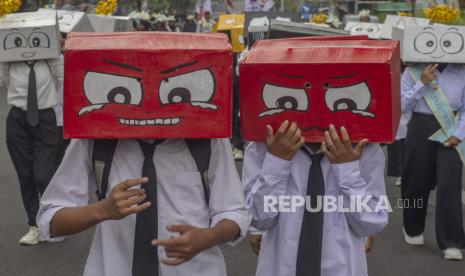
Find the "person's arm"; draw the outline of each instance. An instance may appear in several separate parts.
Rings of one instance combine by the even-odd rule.
[[[421,79],[415,82],[410,75],[408,67],[404,72],[402,76],[401,83],[401,109],[402,113],[408,113],[412,111],[419,100],[424,96],[425,90],[424,88],[429,85],[436,79],[435,71],[438,65],[430,65],[423,69],[421,76]]]
[[[96,189],[95,178],[92,172],[90,156],[92,151],[92,140],[72,140],[72,141],[59,168],[47,188],[41,199],[39,211],[37,217],[37,221],[40,231],[45,238],[51,241],[58,240],[62,240],[64,236],[73,234],[84,230],[95,225],[100,222],[107,219],[117,219],[144,208],[146,203],[129,208],[126,206],[131,206],[140,202],[143,193],[143,189],[138,189],[126,190],[134,185],[134,182],[140,183],[142,180],[127,181],[115,187],[105,201],[89,204],[89,195],[94,193]],[[133,198],[128,199],[132,194]]]
[[[55,213],[50,224],[50,235],[52,238],[56,236],[62,236],[75,234],[94,226],[99,223],[106,220],[117,220],[125,218],[126,216],[140,212],[150,207],[151,202],[142,203],[145,199],[146,195],[143,189],[133,189],[134,186],[147,183],[147,178],[138,178],[125,181],[115,186],[107,197],[103,200],[86,206],[69,208],[63,208]]]
[[[63,57],[59,57],[61,58],[55,59],[47,60],[48,63],[51,71],[52,76],[55,81],[56,88],[57,90],[63,87],[64,75],[64,61]]]
[[[159,260],[166,265],[179,265],[190,260],[199,253],[210,248],[227,242],[236,239],[240,232],[240,229],[236,222],[226,219],[219,221],[214,227],[204,229],[195,227],[188,225],[173,225],[166,228],[171,232],[177,232],[181,234],[178,237],[161,240],[153,240],[152,245],[155,246],[163,246],[165,250],[167,258]]]
[[[352,210],[344,213],[350,227],[355,234],[361,237],[378,233],[384,228],[388,221],[388,213],[390,206],[385,192],[384,169],[385,157],[380,146],[376,144],[369,145],[365,147],[367,140],[362,140],[355,148],[351,145],[349,136],[345,128],[341,128],[342,137],[339,137],[334,127],[330,125],[330,130],[326,137],[322,147],[324,153],[332,164],[331,169],[335,174],[339,192],[342,197],[344,207],[349,209],[351,200],[359,200],[366,203],[356,210]]]
[[[274,134],[270,126],[267,127],[267,138],[266,147],[264,144],[252,143],[246,148],[244,161],[242,179],[246,201],[246,206],[252,216],[252,221],[251,225],[259,230],[268,230],[273,227],[277,221],[279,214],[277,198],[285,194],[287,189],[287,183],[290,175],[291,161],[295,154],[305,142],[296,124],[290,124],[286,121],[281,126],[279,130]]]

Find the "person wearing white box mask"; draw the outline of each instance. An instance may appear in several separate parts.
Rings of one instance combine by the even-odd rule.
[[[36,217],[39,207],[39,198],[44,192],[56,169],[57,128],[54,107],[57,103],[57,87],[61,87],[63,80],[63,62],[58,58],[60,53],[59,36],[56,13],[52,12],[9,14],[0,21],[0,40],[4,48],[0,52],[0,87],[7,86],[7,101],[11,108],[7,118],[6,127],[6,133],[7,147],[18,176],[23,203],[27,213],[29,230],[18,242],[23,245],[33,245],[39,243],[42,239],[38,231],[36,223]]]
[[[401,83],[402,113],[413,112],[407,130],[405,163],[402,174],[402,201],[409,204],[403,208],[403,218],[405,241],[412,245],[424,245],[423,235],[430,191],[436,188],[436,213],[435,217],[436,239],[439,247],[447,260],[463,260],[463,254],[461,250],[465,248],[465,237],[463,225],[462,195],[462,173],[465,155],[465,121],[465,57],[464,44],[465,28],[457,26],[410,26],[401,31],[402,59],[408,63],[414,63],[404,71]],[[393,34],[400,30],[393,28]]]

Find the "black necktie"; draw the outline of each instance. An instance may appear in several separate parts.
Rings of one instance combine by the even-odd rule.
[[[30,63],[26,62],[30,69],[29,76],[28,90],[27,101],[27,121],[30,126],[35,127],[38,125],[39,121],[39,114],[37,94],[36,76],[34,68],[36,61],[34,61]]]
[[[141,212],[136,215],[136,223],[134,247],[133,257],[132,274],[134,276],[158,276],[158,260],[157,247],[151,245],[152,240],[158,238],[158,219],[157,196],[157,185],[155,165],[153,159],[156,146],[163,141],[158,139],[156,142],[151,144],[141,141],[139,141],[140,146],[144,155],[144,159],[142,171],[142,177],[149,177],[149,182],[140,186],[145,190],[146,200],[151,202],[151,206],[147,209]]]
[[[324,215],[322,209],[317,212],[309,212],[305,209],[303,217],[299,242],[296,269],[296,276],[321,276],[321,259],[322,249],[323,227],[323,221]],[[306,148],[302,149],[310,158],[312,162],[309,173],[306,196],[310,198],[312,210],[317,207],[317,197],[320,197],[324,195],[324,181],[320,163],[323,156],[323,154],[310,154]]]

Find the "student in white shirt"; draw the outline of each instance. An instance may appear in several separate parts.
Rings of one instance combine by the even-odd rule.
[[[153,245],[160,262],[158,274],[149,275],[170,276],[182,275],[195,276],[217,276],[226,275],[225,263],[218,245],[227,242],[236,243],[246,234],[249,218],[245,206],[240,182],[232,155],[231,147],[228,139],[211,139],[211,156],[208,174],[210,193],[208,206],[205,201],[201,178],[191,154],[184,139],[169,139],[156,146],[153,158],[156,170],[156,176],[158,215],[158,241],[154,241]],[[95,176],[92,171],[92,155],[94,143],[90,140],[72,140],[61,165],[42,198],[38,221],[41,231],[47,239],[60,240],[64,237],[97,225],[95,235],[83,275],[130,275],[134,263],[133,256],[137,213],[147,210],[153,202],[144,202],[146,195],[140,185],[148,185],[141,175],[144,159],[140,144],[154,141],[139,141],[135,139],[123,139],[118,141],[108,181],[109,185],[106,199],[97,202],[94,194],[96,190]]]
[[[19,179],[22,199],[28,218],[29,231],[18,242],[23,245],[33,245],[38,243],[42,240],[36,226],[36,217],[39,206],[39,197],[45,190],[56,169],[56,155],[57,133],[56,117],[53,108],[57,103],[57,87],[62,86],[63,78],[63,64],[61,60],[42,60],[23,62],[0,63],[0,87],[7,86],[7,101],[11,108],[7,118],[6,127],[6,137],[7,147]],[[32,88],[36,94],[36,102],[28,100],[28,92]],[[37,82],[29,84],[29,80],[33,73]]]
[[[256,276],[308,276],[312,275],[331,276],[360,276],[367,275],[367,265],[364,245],[368,236],[380,232],[388,221],[388,208],[375,208],[386,201],[384,181],[384,155],[379,145],[375,144],[366,145],[367,141],[363,140],[354,147],[345,128],[341,128],[342,139],[333,125],[325,133],[325,140],[320,144],[306,144],[296,123],[285,121],[275,133],[268,125],[266,143],[253,142],[246,148],[243,171],[243,182],[246,199],[246,205],[253,217],[251,225],[260,230],[266,231],[261,242],[257,272]],[[344,207],[354,197],[366,198],[371,210],[362,209],[349,212],[334,211],[330,212],[316,212],[321,215],[315,218],[315,213],[304,211],[304,206],[296,206],[294,211],[291,206],[290,212],[280,212],[279,197],[294,196],[305,196],[315,189],[319,190],[311,196],[319,195],[331,196],[341,200],[338,196],[342,196]],[[264,205],[271,197],[277,198],[278,202],[271,203],[276,209],[265,210]],[[313,216],[313,225],[308,223]],[[311,205],[314,209],[314,200]]]

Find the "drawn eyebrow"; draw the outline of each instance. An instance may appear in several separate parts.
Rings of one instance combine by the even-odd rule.
[[[16,28],[12,28],[11,30],[10,28],[10,32],[17,31],[18,31],[20,30]]]
[[[118,62],[110,60],[103,59],[105,60],[102,60],[106,63],[111,64],[111,65],[127,69],[132,70],[138,72],[143,72],[143,70],[142,69],[131,65]]]
[[[41,28],[33,28],[33,31],[37,31],[42,29]]]
[[[424,27],[423,30],[427,30],[427,29],[431,30],[435,30],[431,27],[427,26],[428,27]]]
[[[197,61],[191,61],[193,62],[189,62],[177,65],[173,67],[166,70],[160,72],[160,74],[167,74],[182,68],[194,65],[195,64],[199,62]]]
[[[289,78],[304,78],[304,76],[301,76],[289,75],[281,73],[277,73],[278,75]]]
[[[448,30],[448,31],[453,30],[457,31],[458,32],[459,32],[458,28],[454,27],[450,27]]]
[[[354,76],[358,74],[356,73],[354,73],[349,75],[345,75],[339,76],[329,77],[329,79],[340,79],[349,78]]]

